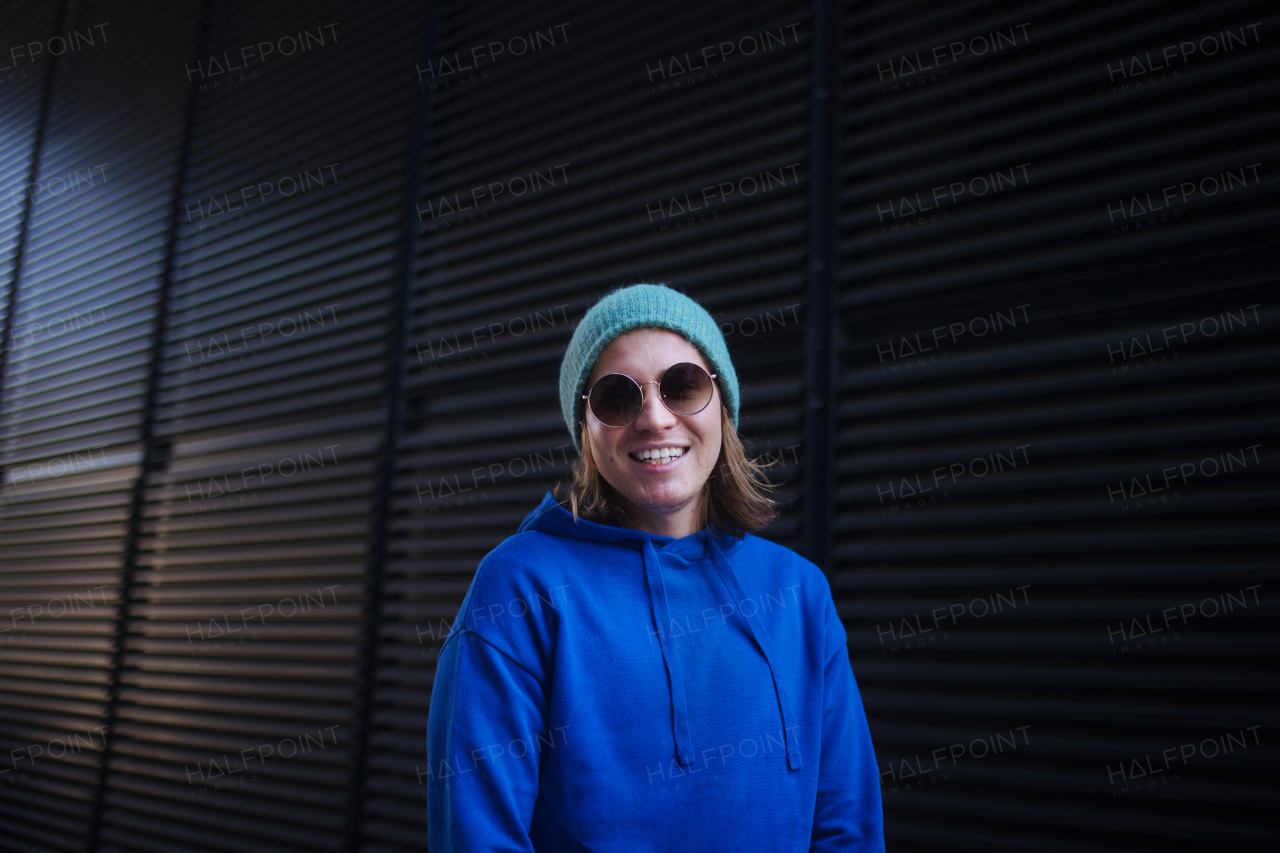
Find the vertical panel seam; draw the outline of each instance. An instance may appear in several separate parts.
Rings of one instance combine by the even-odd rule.
[[[415,85],[411,90],[411,124],[406,162],[406,189],[402,217],[399,280],[390,315],[393,321],[388,351],[388,382],[384,438],[375,495],[370,567],[366,594],[364,682],[358,720],[352,832],[347,849],[353,852],[361,849],[367,818],[372,758],[371,754],[378,688],[378,662],[381,646],[385,578],[390,542],[396,466],[405,421],[405,348],[411,336],[414,295],[417,281],[419,244],[416,206],[423,165],[423,152],[429,120],[428,100]],[[419,34],[416,54],[420,64],[429,61],[434,32],[433,4],[427,4],[418,20]]]
[[[834,305],[832,281],[833,271],[833,230],[838,219],[833,215],[833,184],[838,174],[834,167],[836,125],[833,119],[835,98],[833,0],[814,0],[811,10],[811,92],[809,138],[809,211],[807,315],[806,377],[802,407],[804,414],[804,456],[802,524],[802,546],[805,556],[829,574],[832,503],[834,472],[819,460],[827,458],[832,439],[833,401],[833,353]]]
[[[141,457],[130,500],[130,512],[122,560],[122,573],[108,686],[108,705],[102,762],[92,815],[89,850],[101,849],[106,794],[111,757],[115,749],[119,698],[129,606],[135,584],[138,547],[149,471],[153,461],[155,412],[162,368],[167,312],[177,253],[178,225],[185,182],[193,145],[197,95],[192,91],[187,98],[187,111],[182,127],[179,160],[175,174],[172,200],[166,224],[166,245],[164,262],[158,290],[150,349],[140,437]],[[197,58],[204,55],[212,17],[212,0],[203,0],[197,21],[196,48]]]

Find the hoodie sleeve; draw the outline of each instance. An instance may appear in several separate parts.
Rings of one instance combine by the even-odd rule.
[[[827,608],[828,635],[833,643],[838,633],[840,646],[828,654],[826,662],[821,750],[818,785],[810,848],[814,853],[830,851],[858,851],[862,853],[881,853],[885,850],[878,768],[863,706],[848,654],[846,634],[828,593]]]
[[[547,701],[543,685],[532,671],[471,630],[462,629],[444,645],[438,660],[427,722],[427,800],[429,849],[435,853],[461,853],[465,851],[534,851],[529,833],[539,786],[541,747],[556,735],[547,731]]]

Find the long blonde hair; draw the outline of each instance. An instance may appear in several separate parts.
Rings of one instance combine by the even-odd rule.
[[[728,411],[721,402],[721,446],[717,462],[703,487],[699,500],[698,531],[713,525],[739,538],[766,526],[778,516],[777,503],[770,496],[777,488],[765,478],[764,470],[771,466],[748,458]],[[614,488],[603,478],[592,457],[589,434],[582,423],[582,455],[574,462],[567,500],[574,517],[607,524],[615,522],[625,527],[634,527]],[[559,493],[562,484],[558,482],[552,494],[562,503]]]

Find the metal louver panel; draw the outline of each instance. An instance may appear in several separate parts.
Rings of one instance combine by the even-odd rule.
[[[151,337],[157,321],[159,285],[165,252],[168,203],[175,184],[182,102],[151,87],[150,80],[181,40],[157,49],[154,27],[180,29],[181,12],[138,14],[122,3],[86,2],[63,16],[8,56],[32,75],[21,82],[36,87],[47,71],[52,79],[35,181],[27,187],[30,206],[0,412],[7,500],[0,555],[5,565],[3,599],[12,632],[3,647],[3,716],[9,729],[5,755],[16,764],[0,794],[0,813],[9,850],[83,850],[92,832],[102,755],[106,741],[125,542],[138,468]]]
[[[661,6],[619,11],[582,3],[520,11],[492,3],[439,9],[419,91],[428,112],[424,182],[418,197],[420,259],[410,344],[405,355],[406,417],[398,466],[372,738],[372,784],[386,794],[367,827],[369,850],[421,850],[426,772],[423,739],[434,660],[481,556],[504,539],[556,480],[567,480],[575,452],[558,410],[558,363],[574,327],[590,303],[624,280],[666,280],[703,302],[723,326],[742,384],[741,428],[752,455],[769,456],[791,507],[769,535],[795,542],[803,347],[808,33],[807,6],[790,2],[750,8]],[[705,45],[763,39],[766,30],[773,39],[747,56],[716,57],[688,83],[687,64]],[[485,47],[476,69],[455,73],[477,44]]]
[[[1073,850],[1273,849],[1278,839],[1265,775],[1275,753],[1275,645],[1262,637],[1263,618],[1274,618],[1277,399],[1276,212],[1277,103],[1274,7],[1263,3],[974,3],[847,4],[843,11],[843,149],[836,590],[881,766],[887,834],[895,850]]]
[[[176,233],[177,255],[165,326],[156,413],[155,464],[148,473],[138,570],[130,594],[116,746],[111,757],[103,836],[109,850],[349,850],[359,754],[377,465],[386,430],[387,339],[405,202],[405,138],[412,97],[395,52],[412,57],[412,17],[407,4],[354,11],[350,4],[296,3],[258,6],[214,4],[206,22],[202,48],[165,69],[167,82],[196,100]]]
[[[0,127],[0,283],[4,290],[0,298],[0,336],[8,332],[10,288],[15,279],[18,247],[29,199],[32,195],[30,186],[41,107],[51,63],[16,65],[12,59],[0,71],[0,108],[3,112],[3,123]],[[0,13],[0,25],[6,33],[17,33],[24,44],[55,34],[57,28],[56,9],[42,2],[8,3]],[[12,344],[6,336],[0,355],[2,360]]]

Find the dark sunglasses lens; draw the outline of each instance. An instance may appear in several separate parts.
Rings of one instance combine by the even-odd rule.
[[[713,389],[713,380],[703,369],[693,363],[682,363],[671,366],[665,373],[661,383],[661,392],[665,403],[672,412],[681,415],[696,414],[704,409],[712,399]]]
[[[633,421],[638,417],[641,407],[641,396],[635,383],[627,377],[619,374],[612,374],[601,378],[595,383],[590,394],[590,405],[595,417],[605,424],[611,426],[623,426]]]

